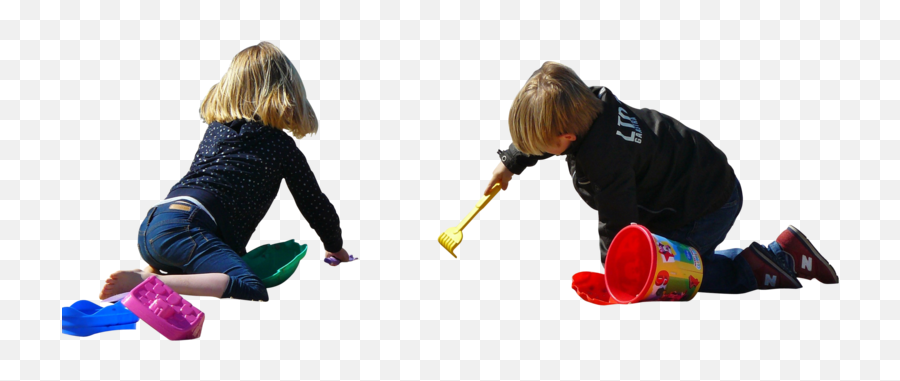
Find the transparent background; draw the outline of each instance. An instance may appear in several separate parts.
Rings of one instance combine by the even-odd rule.
[[[425,1],[232,1],[0,1],[0,375],[0,379],[208,380],[247,379],[508,379],[512,380],[659,379],[898,379],[900,352],[897,251],[900,226],[900,3],[893,1]],[[454,260],[435,240],[474,206],[498,160],[496,151],[510,143],[506,119],[511,100],[533,70],[548,59],[571,65],[589,85],[605,85],[631,106],[656,108],[704,134],[725,151],[744,187],[745,205],[723,248],[770,242],[790,223],[800,227],[830,261],[841,277],[840,286],[804,281],[805,288],[730,295],[701,294],[692,302],[603,307],[584,302],[569,288],[574,272],[601,271],[595,214],[574,192],[562,159],[549,159],[519,176],[469,226]],[[347,250],[362,260],[334,268],[322,263],[323,246],[296,208],[285,185],[248,247],[294,238],[311,246],[293,279],[271,291],[268,304],[191,297],[208,316],[200,340],[171,343],[147,326],[80,339],[60,334],[60,308],[80,299],[95,299],[109,272],[143,267],[135,245],[138,226],[147,212],[185,172],[205,129],[198,115],[199,102],[239,50],[263,40],[278,44],[298,68],[320,120],[320,133],[297,142],[341,216]]]

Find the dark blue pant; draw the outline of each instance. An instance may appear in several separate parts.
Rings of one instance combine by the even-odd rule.
[[[748,292],[758,289],[757,283],[749,264],[739,255],[744,249],[732,249],[715,251],[715,248],[724,241],[742,208],[743,200],[742,187],[736,178],[734,189],[729,199],[720,209],[701,218],[679,229],[669,232],[652,232],[663,237],[692,246],[700,253],[704,269],[700,292],[735,294]],[[767,248],[779,255],[782,250],[779,245],[774,242]]]
[[[229,282],[222,297],[259,301],[268,301],[267,290],[260,280],[250,269],[244,260],[215,234],[216,226],[212,218],[204,211],[188,201],[176,201],[152,207],[139,228],[138,245],[141,256],[149,265],[170,274],[224,273],[229,276]]]

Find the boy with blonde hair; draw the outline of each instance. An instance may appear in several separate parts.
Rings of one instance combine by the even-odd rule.
[[[639,223],[659,235],[695,247],[701,255],[704,266],[704,278],[699,291],[719,293],[741,293],[761,289],[802,287],[797,278],[817,279],[824,283],[838,283],[837,275],[825,259],[799,230],[791,226],[767,247],[754,242],[747,248],[715,251],[716,246],[723,242],[741,209],[743,201],[741,187],[724,153],[700,133],[687,127],[672,117],[650,109],[636,109],[622,102],[606,87],[589,87],[569,68],[556,62],[545,62],[529,79],[513,101],[508,120],[513,142],[506,151],[498,151],[501,161],[494,171],[485,193],[497,182],[506,190],[510,179],[541,160],[557,155],[565,155],[575,189],[586,203],[598,212],[601,259],[605,263],[607,249],[617,233],[630,223]]]

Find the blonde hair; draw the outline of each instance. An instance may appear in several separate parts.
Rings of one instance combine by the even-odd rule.
[[[544,155],[544,149],[551,145],[556,137],[570,132],[580,138],[586,134],[594,120],[602,110],[602,105],[599,100],[571,68],[555,62],[547,61],[537,70],[532,75],[514,99],[508,117],[509,127],[513,142],[517,149],[528,155]]]
[[[212,87],[201,103],[200,116],[207,123],[217,122],[224,123],[240,119],[259,121],[263,124],[288,131],[298,138],[317,132],[318,123],[314,110],[306,98],[305,88],[295,67],[277,46],[268,42],[262,42],[257,45],[249,47],[236,54],[221,81]]]

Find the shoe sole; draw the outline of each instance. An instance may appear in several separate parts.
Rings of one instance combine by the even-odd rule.
[[[766,262],[766,264],[773,268],[782,276],[790,281],[795,286],[797,286],[793,288],[802,288],[802,284],[792,275],[788,273],[761,251],[760,247],[762,246],[754,242],[751,247],[755,254],[761,259]],[[760,289],[766,289],[764,288],[760,287]],[[774,287],[775,289],[780,287]]]
[[[830,264],[819,252],[811,243],[803,233],[798,229],[792,225],[789,225],[788,230],[792,232],[795,236],[799,237],[801,242],[809,252],[813,254],[813,256],[821,262],[825,264],[828,271],[833,277],[835,283],[839,282],[838,276],[833,268]],[[814,273],[813,277],[821,282],[822,280],[817,277]],[[795,267],[798,262],[795,257]],[[800,263],[802,264],[802,257]]]

